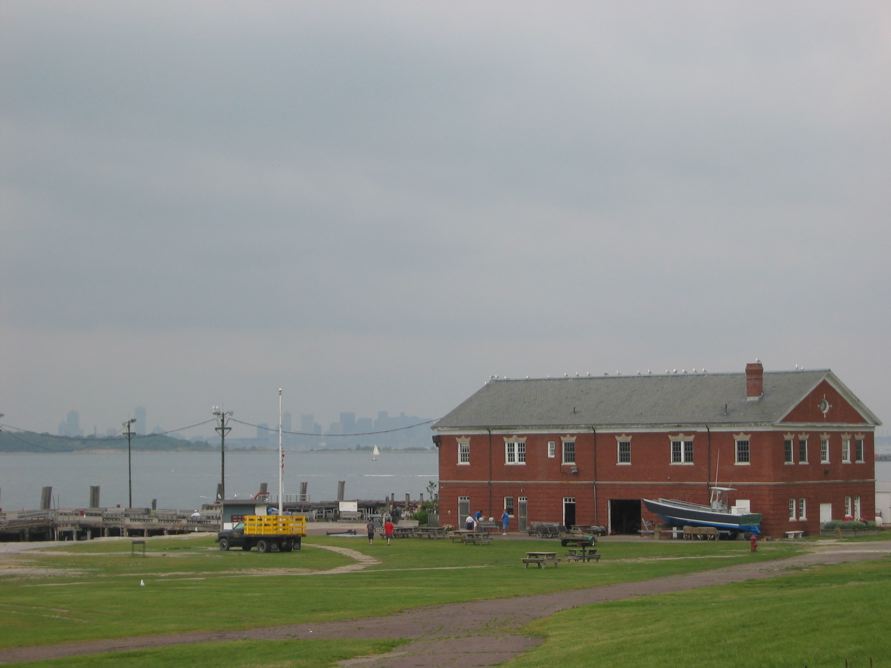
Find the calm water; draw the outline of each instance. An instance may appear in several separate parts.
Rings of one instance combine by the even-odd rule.
[[[346,481],[345,499],[382,499],[391,493],[401,500],[407,492],[415,499],[425,492],[428,482],[438,480],[437,452],[432,450],[420,452],[385,451],[375,463],[368,452],[286,452],[283,493],[294,497],[299,491],[299,482],[307,482],[310,500],[324,501],[337,499],[337,481]],[[0,453],[0,509],[9,510],[40,508],[41,487],[52,486],[54,507],[87,507],[90,485],[100,485],[100,506],[128,505],[128,471],[127,452],[120,452],[46,454],[30,453]],[[155,498],[159,508],[194,508],[213,500],[220,475],[220,454],[207,452],[133,452],[132,457],[133,506],[148,507]],[[226,452],[226,498],[248,497],[258,491],[261,482],[267,482],[270,493],[275,497],[278,489],[278,450],[253,452]]]
[[[375,463],[368,452],[290,452],[286,454],[284,495],[297,495],[301,481],[307,481],[310,500],[334,500],[337,495],[337,480],[346,481],[345,499],[382,499],[391,493],[402,499],[407,492],[415,499],[425,492],[429,481],[438,479],[437,452],[433,450],[421,452],[384,452]],[[53,505],[60,507],[84,507],[88,505],[90,485],[100,485],[100,504],[104,506],[126,505],[128,494],[127,452],[54,454],[0,453],[0,508],[7,510],[39,508],[42,486],[53,486]],[[159,508],[193,508],[213,500],[220,472],[220,453],[158,452],[134,452],[132,458],[133,504],[138,507],[149,507],[152,499],[157,499]],[[226,452],[227,498],[247,497],[256,492],[261,482],[267,482],[271,493],[276,495],[278,483],[277,451]],[[876,462],[876,480],[891,483],[891,461]]]

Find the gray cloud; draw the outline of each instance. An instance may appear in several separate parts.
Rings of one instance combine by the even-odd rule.
[[[188,422],[224,397],[244,414],[269,419],[275,387],[285,384],[298,412],[399,410],[431,416],[445,412],[491,374],[516,375],[693,366],[735,371],[756,354],[771,368],[832,367],[880,416],[891,414],[880,380],[890,371],[882,335],[890,325],[886,299],[889,194],[891,14],[881,3],[746,5],[700,3],[640,4],[627,8],[569,2],[558,9],[497,3],[432,6],[403,3],[341,7],[327,3],[211,5],[8,2],[0,26],[0,228],[0,332],[5,343],[0,409],[13,424],[51,430],[69,407],[104,427],[141,403],[168,426]]]

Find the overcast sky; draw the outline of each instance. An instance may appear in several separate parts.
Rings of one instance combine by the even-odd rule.
[[[891,421],[889,272],[891,171],[891,5],[885,2],[422,3],[416,2],[53,2],[5,0],[0,5],[0,406],[6,425],[54,433],[68,409],[79,410],[84,431],[117,427],[141,404],[150,424],[173,428],[208,418],[213,404],[222,404],[245,421],[276,423],[279,385],[289,413],[313,413],[325,426],[341,411],[442,416],[495,375],[514,377],[700,368],[739,372],[757,356],[767,369],[830,368],[887,423]]]

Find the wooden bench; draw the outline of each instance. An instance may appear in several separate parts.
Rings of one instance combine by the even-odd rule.
[[[787,539],[797,539],[802,538],[804,534],[804,530],[791,530],[789,531],[785,531],[784,534]]]
[[[548,564],[552,564],[556,567],[559,562],[559,560],[554,552],[528,552],[526,557],[522,558],[522,562],[527,569],[530,564],[534,564],[539,568],[543,568],[544,565]]]

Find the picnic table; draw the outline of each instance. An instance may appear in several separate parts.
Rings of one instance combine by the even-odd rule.
[[[490,544],[492,539],[490,534],[473,530],[468,530],[464,529],[452,532],[451,536],[452,542],[459,542],[465,544],[473,544],[477,545],[482,544]]]
[[[552,564],[557,567],[559,560],[555,552],[530,551],[526,553],[526,557],[522,558],[522,561],[527,569],[530,564],[534,564],[540,568],[547,564]]]
[[[600,557],[596,548],[583,545],[579,547],[569,549],[566,557],[568,561],[580,561],[586,563],[590,561],[599,561]]]
[[[594,534],[564,534],[561,538],[561,545],[563,546],[588,547],[593,546],[596,541]]]

